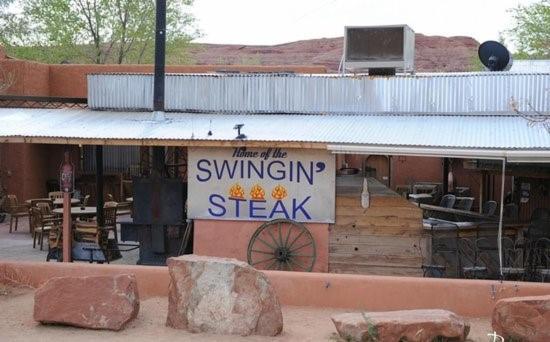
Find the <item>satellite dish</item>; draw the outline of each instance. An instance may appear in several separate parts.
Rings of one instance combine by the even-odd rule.
[[[478,55],[480,60],[486,68],[490,71],[506,71],[510,69],[513,63],[512,57],[510,53],[505,46],[495,41],[486,41],[480,45],[478,51]]]

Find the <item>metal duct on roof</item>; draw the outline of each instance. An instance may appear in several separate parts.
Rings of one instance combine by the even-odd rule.
[[[427,74],[411,76],[380,77],[327,75],[261,74],[170,74],[166,76],[166,111],[236,113],[276,113],[331,114],[354,113],[358,114],[387,112],[398,113],[484,113],[511,112],[511,99],[516,101],[521,111],[550,112],[550,73],[526,74],[503,72],[487,73],[467,73]],[[145,74],[122,74],[100,75],[88,75],[88,105],[93,109],[138,110],[152,110],[153,76]]]

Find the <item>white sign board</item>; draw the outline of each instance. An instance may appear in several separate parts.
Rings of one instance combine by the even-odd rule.
[[[327,151],[299,149],[265,148],[254,148],[241,147],[237,148],[188,148],[188,217],[195,219],[240,220],[268,221],[279,218],[284,218],[302,222],[312,222],[333,223],[335,214],[335,156]]]

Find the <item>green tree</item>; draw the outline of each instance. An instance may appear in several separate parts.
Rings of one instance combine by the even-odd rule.
[[[149,62],[153,56],[155,25],[155,0],[18,0],[22,10],[20,14],[11,14],[7,24],[9,28],[2,39],[8,46],[15,56],[59,62],[65,60],[83,60],[99,64],[110,63],[138,63]],[[184,48],[198,33],[194,26],[194,19],[188,10],[195,0],[167,0],[167,45],[169,50],[173,44]]]
[[[543,0],[526,6],[521,5],[510,10],[513,16],[514,22],[514,26],[505,32],[508,38],[516,43],[518,50],[518,56],[522,58],[550,58],[550,0]]]

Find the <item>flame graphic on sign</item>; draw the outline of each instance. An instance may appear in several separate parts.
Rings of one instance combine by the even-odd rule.
[[[287,197],[287,191],[285,187],[281,185],[277,185],[272,191],[271,195],[274,199],[279,200],[281,200]]]
[[[238,183],[237,183],[232,186],[231,187],[229,191],[229,196],[232,198],[244,198],[244,194],[245,194],[243,187]]]
[[[251,188],[250,194],[252,199],[257,200],[264,200],[265,198],[265,191],[258,183]]]

